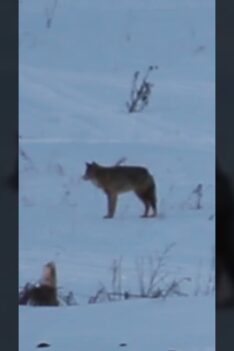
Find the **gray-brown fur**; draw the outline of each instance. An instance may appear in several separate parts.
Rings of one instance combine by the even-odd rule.
[[[118,194],[133,191],[143,203],[146,208],[142,217],[153,217],[157,216],[157,208],[156,189],[154,179],[153,177],[146,168],[138,166],[119,166],[105,167],[94,162],[92,163],[86,163],[86,170],[83,179],[85,180],[89,180],[98,187],[102,189],[106,193],[108,202],[108,211],[105,218],[111,218],[114,216],[116,208]],[[150,216],[149,214],[150,208],[153,212]]]

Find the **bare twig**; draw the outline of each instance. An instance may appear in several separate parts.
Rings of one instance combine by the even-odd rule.
[[[137,82],[140,72],[138,71],[135,72],[133,77],[132,86],[130,94],[130,102],[127,102],[127,106],[128,110],[129,113],[142,111],[149,102],[149,97],[150,97],[153,84],[148,81],[147,80],[149,75],[151,71],[159,68],[156,66],[151,66],[153,65],[149,66],[143,79],[138,89],[137,84]]]
[[[112,275],[111,276],[111,288],[109,291],[102,283],[94,296],[89,299],[89,303],[97,303],[109,301],[110,302],[118,300],[125,300],[135,298],[146,298],[151,299],[160,298],[164,299],[173,296],[180,296],[178,297],[189,296],[182,288],[182,284],[191,282],[191,277],[171,277],[171,275],[166,268],[168,263],[168,256],[175,244],[174,242],[165,248],[161,253],[157,253],[155,256],[143,257],[138,257],[135,262],[136,266],[137,279],[139,291],[138,292],[126,290],[122,284],[122,258],[113,261],[111,268]],[[212,266],[212,270],[208,277],[207,284],[202,288],[200,285],[200,271],[198,277],[199,281],[198,290],[194,293],[197,295],[201,294],[204,295],[208,295],[214,292],[214,267]]]
[[[122,295],[122,258],[118,259],[120,260],[114,260],[111,268],[112,274],[112,284],[111,282],[112,288],[112,293],[113,291],[116,295],[117,296],[121,297]]]
[[[54,19],[54,15],[58,4],[58,0],[53,0],[53,3],[51,7],[52,8],[46,7],[45,11],[46,17],[46,27],[49,29],[51,27],[53,19]]]
[[[149,256],[148,259],[148,266],[149,278],[146,284],[145,269],[145,263],[143,258],[137,261],[137,267],[138,283],[141,296],[154,296],[158,294],[158,290],[159,284],[163,282],[166,278],[168,274],[164,269],[165,267],[167,258],[170,251],[175,244],[173,243],[168,245],[161,254],[157,254],[155,257]]]
[[[202,184],[198,184],[196,188],[193,190],[193,194],[196,194],[197,195],[197,199],[195,208],[197,209],[201,209],[202,207],[201,202],[203,194],[203,188]]]

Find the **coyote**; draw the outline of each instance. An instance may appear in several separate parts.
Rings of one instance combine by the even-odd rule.
[[[81,177],[85,180],[89,180],[104,191],[107,196],[108,202],[108,213],[103,218],[112,218],[114,217],[117,201],[118,194],[131,191],[134,191],[137,196],[143,203],[145,207],[144,213],[141,217],[156,217],[157,213],[156,187],[153,177],[146,168],[137,166],[121,166],[117,165],[109,167],[102,166],[94,162],[90,163],[86,163],[86,169],[85,174]],[[153,213],[149,216],[149,211],[152,207]]]

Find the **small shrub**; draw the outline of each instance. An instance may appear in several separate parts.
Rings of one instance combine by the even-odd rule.
[[[134,73],[131,90],[130,95],[130,101],[126,103],[127,107],[129,113],[137,112],[141,111],[148,105],[153,85],[152,83],[148,81],[148,77],[151,71],[158,69],[158,66],[151,66],[153,65],[149,66],[147,71],[139,86],[138,83],[138,79],[140,74],[139,70]]]

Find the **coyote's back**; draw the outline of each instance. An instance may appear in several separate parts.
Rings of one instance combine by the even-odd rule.
[[[145,206],[145,211],[142,217],[148,217],[150,206],[154,212],[151,216],[157,216],[156,199],[156,189],[154,179],[153,177],[145,167],[135,166],[120,166],[104,167],[94,162],[92,163],[86,163],[86,171],[82,179],[89,180],[106,193],[108,200],[108,212],[105,218],[112,218],[115,212],[118,194],[126,192],[133,191],[144,204]]]

